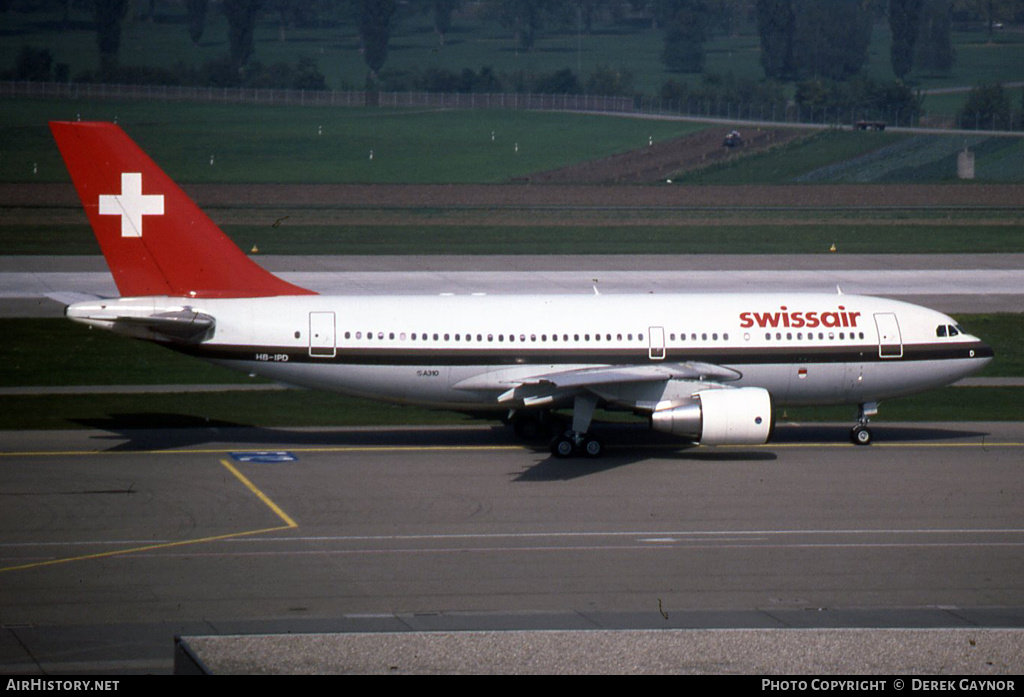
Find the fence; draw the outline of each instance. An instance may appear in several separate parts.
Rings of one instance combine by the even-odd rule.
[[[943,129],[1022,131],[1022,118],[1015,112],[1003,117],[985,115],[921,115],[893,110],[886,112],[868,109],[810,108],[792,103],[738,103],[707,98],[696,98],[680,101],[639,96],[633,97],[567,94],[388,92],[294,90],[286,89],[94,84],[90,83],[23,82],[0,81],[0,97],[22,97],[76,99],[114,99],[303,106],[352,107],[370,106],[457,109],[495,109],[626,113],[714,120],[831,126],[868,122],[883,123],[887,126],[920,126]]]

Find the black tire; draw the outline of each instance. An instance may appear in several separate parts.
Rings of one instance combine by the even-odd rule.
[[[591,438],[586,440],[583,446],[583,453],[589,458],[598,458],[602,456],[604,452],[604,448],[603,443],[599,440]]]
[[[552,441],[551,446],[551,453],[555,456],[564,459],[570,458],[574,455],[575,449],[575,445],[571,439],[565,436],[559,436]]]
[[[851,442],[856,445],[863,446],[869,445],[873,441],[873,436],[869,428],[862,426],[856,426],[851,431]]]

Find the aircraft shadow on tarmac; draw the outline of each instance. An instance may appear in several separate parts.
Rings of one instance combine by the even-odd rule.
[[[954,428],[947,424],[913,423],[890,424],[880,423],[872,423],[871,428],[874,433],[876,443],[907,443],[958,440],[983,437],[990,434],[983,431]],[[850,425],[846,424],[816,423],[814,424],[786,424],[777,426],[770,443],[786,444],[793,443],[837,443],[844,444],[849,442]]]
[[[841,424],[785,424],[776,428],[769,444],[750,448],[736,447],[720,448],[708,448],[680,442],[676,438],[632,425],[608,427],[601,432],[609,446],[599,460],[579,457],[568,460],[547,456],[516,477],[516,481],[558,481],[587,476],[644,461],[659,460],[672,460],[682,462],[766,462],[778,460],[778,453],[771,447],[801,444],[849,445],[849,426]],[[873,427],[878,443],[893,443],[906,444],[960,440],[988,436],[986,432],[952,428],[947,425],[915,424],[894,424]],[[546,448],[537,444],[537,455],[546,454]]]
[[[95,443],[109,442],[108,452],[154,451],[193,448],[214,444],[230,444],[231,448],[272,449],[350,447],[488,447],[521,446],[532,452],[536,462],[511,476],[514,482],[569,481],[645,461],[668,460],[683,462],[765,462],[778,460],[778,453],[771,445],[815,444],[848,445],[849,426],[842,424],[780,424],[767,445],[754,447],[705,448],[682,442],[667,434],[652,431],[642,424],[602,423],[593,430],[607,445],[604,456],[594,459],[581,456],[567,460],[551,456],[545,440],[525,442],[515,437],[510,427],[486,420],[475,426],[418,426],[323,428],[269,428],[172,413],[113,414],[104,418],[78,420],[79,425],[102,433],[91,436]],[[987,433],[941,424],[884,424],[874,426],[877,443],[913,444],[985,437]]]
[[[495,446],[519,443],[508,428],[494,422],[467,427],[463,426],[319,427],[304,428],[251,426],[247,424],[172,413],[135,413],[131,414],[112,414],[107,417],[75,420],[78,425],[91,430],[105,432],[92,438],[97,441],[110,441],[110,452],[169,450],[212,444],[229,444],[234,447],[270,447],[284,450],[289,447],[372,446],[414,447],[439,446]]]
[[[771,452],[772,444],[848,444],[849,426],[843,424],[780,424],[767,445],[749,449],[735,448],[718,449],[697,447],[666,434],[652,431],[642,424],[601,424],[593,430],[610,446],[605,456],[596,460],[583,457],[566,460],[548,457],[546,441],[524,442],[514,436],[511,428],[497,422],[481,421],[479,425],[459,426],[329,427],[318,428],[264,427],[173,413],[134,413],[130,414],[112,414],[108,417],[76,420],[79,426],[106,433],[93,439],[110,441],[110,451],[166,450],[215,443],[229,443],[241,446],[273,446],[278,448],[310,446],[490,446],[523,445],[544,456],[544,464],[594,472],[643,459],[684,457],[688,459],[762,460],[776,457]],[[873,424],[877,444],[937,442],[985,437],[987,432],[954,427],[949,424]]]
[[[665,447],[651,445],[625,446],[611,450],[597,459],[581,457],[566,460],[549,455],[543,457],[535,464],[513,478],[517,482],[567,481],[653,460],[669,460],[692,463],[703,462],[764,462],[777,460],[777,455],[769,450],[739,450],[717,451],[677,442]],[[537,456],[543,455],[546,451],[538,447]]]

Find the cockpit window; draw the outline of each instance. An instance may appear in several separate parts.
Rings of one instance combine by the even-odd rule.
[[[939,325],[936,329],[936,337],[947,337],[947,329],[946,325]]]
[[[936,329],[936,337],[955,337],[962,333],[965,333],[963,329],[958,325],[939,325]]]

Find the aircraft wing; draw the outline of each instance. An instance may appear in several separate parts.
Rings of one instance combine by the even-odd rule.
[[[504,387],[505,391],[498,398],[499,402],[523,401],[524,406],[539,406],[567,399],[578,393],[588,391],[605,398],[647,385],[671,382],[729,382],[737,380],[742,376],[737,371],[712,364],[696,362],[640,365],[607,365],[549,372],[525,376],[518,371],[496,371],[465,380],[456,386],[463,389],[490,390]],[[638,404],[646,399],[629,400]]]
[[[520,385],[549,385],[556,388],[576,387],[581,388],[619,383],[632,383],[661,382],[671,380],[697,380],[730,381],[738,379],[742,376],[736,371],[713,364],[694,362],[649,365],[603,366],[542,374],[524,379]]]

